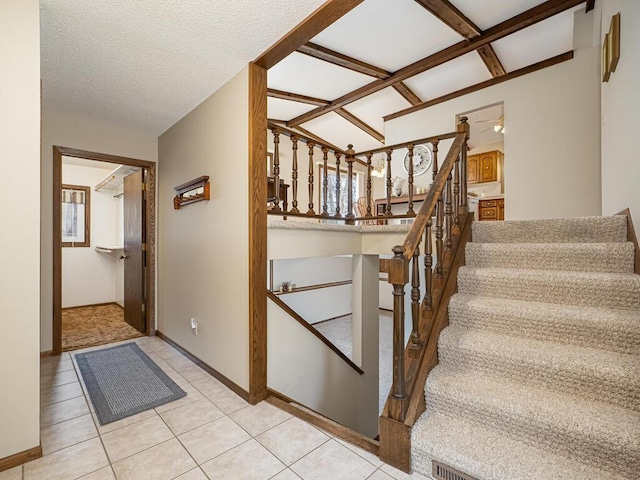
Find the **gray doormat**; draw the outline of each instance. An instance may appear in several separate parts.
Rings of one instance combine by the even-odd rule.
[[[134,342],[105,349],[76,354],[75,357],[101,426],[187,396],[185,392],[154,363]]]

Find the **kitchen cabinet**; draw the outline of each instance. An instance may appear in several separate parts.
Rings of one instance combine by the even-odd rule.
[[[502,181],[502,160],[503,156],[502,152],[497,150],[467,156],[467,182],[470,184],[498,181]]]
[[[504,200],[502,197],[497,199],[483,199],[479,200],[478,209],[478,217],[479,221],[496,220],[504,220]]]

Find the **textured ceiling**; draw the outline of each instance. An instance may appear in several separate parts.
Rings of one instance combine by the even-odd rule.
[[[43,110],[76,115],[103,123],[159,135],[189,112],[322,4],[323,0],[136,0],[41,0],[41,52],[43,91]]]

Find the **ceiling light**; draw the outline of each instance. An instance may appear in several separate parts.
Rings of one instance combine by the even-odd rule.
[[[385,176],[386,172],[386,169],[384,165],[384,161],[381,159],[377,167],[373,167],[371,172],[371,176],[380,178]]]

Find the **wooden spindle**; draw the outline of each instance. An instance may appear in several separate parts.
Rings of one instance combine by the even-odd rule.
[[[275,130],[272,130],[274,138],[273,170],[272,171],[274,182],[274,199],[272,209],[274,211],[281,211],[280,204],[280,179],[279,172],[280,174],[279,159],[279,142],[280,144],[279,136],[279,132]]]
[[[355,219],[353,204],[353,163],[355,160],[355,152],[353,149],[353,145],[349,144],[346,152],[347,172],[348,177],[347,180],[347,212],[345,216],[346,220],[346,224],[350,224],[351,225],[355,224],[354,217]]]
[[[436,227],[435,231],[436,245],[436,277],[441,278],[443,277],[443,227],[444,211],[443,193],[441,193],[436,204]]]
[[[432,221],[430,217],[427,222],[425,233],[425,256],[424,260],[425,274],[425,295],[423,303],[427,309],[431,309],[432,305],[432,267],[433,263],[432,252]]]
[[[408,206],[407,215],[415,216],[415,212],[413,206],[413,194],[414,172],[414,164],[413,160],[414,152],[414,145],[409,143],[408,148],[409,165],[408,172]]]
[[[436,177],[438,172],[438,149],[439,141],[437,140],[433,142],[432,143],[432,151],[433,155],[432,170],[432,180],[435,180]]]
[[[311,141],[307,141],[307,145],[309,149],[308,177],[308,197],[309,199],[307,215],[311,216],[315,216],[314,205],[313,201],[314,185],[314,169],[313,158],[315,143]]]
[[[411,286],[412,286],[411,293],[412,332],[411,337],[411,344],[410,348],[414,350],[419,349],[420,345],[419,325],[420,315],[420,289],[419,262],[420,250],[418,245],[415,250],[412,259]]]
[[[452,218],[453,214],[452,203],[452,175],[450,171],[446,181],[445,192],[445,204],[444,208],[445,222],[445,249],[449,251],[452,247]]]
[[[394,257],[389,260],[389,281],[393,286],[393,368],[392,389],[390,409],[390,415],[394,420],[403,421],[406,411],[405,363],[404,352],[405,339],[404,338],[404,288],[408,281],[408,270],[404,255],[404,247],[400,246],[393,247]]]
[[[391,163],[392,149],[389,149],[386,151],[387,155],[387,164],[386,187],[386,200],[385,211],[384,216],[392,216],[391,207],[391,191],[392,187],[391,172]]]
[[[372,158],[373,154],[369,153],[367,156],[367,163],[366,186],[366,216],[368,217],[372,216],[372,210],[371,206],[372,200],[372,183],[371,176],[372,162]]]
[[[340,173],[340,165],[341,153],[335,151],[336,163],[336,210],[334,216],[336,218],[342,218],[340,210],[340,191],[341,187],[340,182],[341,184]]]
[[[297,156],[298,144],[298,137],[294,135],[290,135],[290,139],[292,143],[292,151],[293,155],[292,168],[292,190],[293,196],[291,213],[299,213],[299,209],[297,208],[298,202],[298,161]]]
[[[465,140],[462,146],[461,154],[460,173],[460,182],[461,188],[460,192],[461,198],[460,213],[465,216],[468,212],[468,205],[467,182],[467,144],[469,136],[470,127],[468,123],[468,118],[465,116],[460,117],[460,122],[458,126],[458,131],[465,131]]]
[[[323,217],[329,217],[328,206],[328,150],[327,146],[322,148],[323,158],[323,166],[322,193],[323,197],[322,214]]]
[[[453,184],[453,225],[455,229],[456,235],[459,231],[459,223],[460,221],[458,216],[459,214],[460,192],[460,166],[461,162],[460,160],[461,154],[456,157],[454,165]]]

